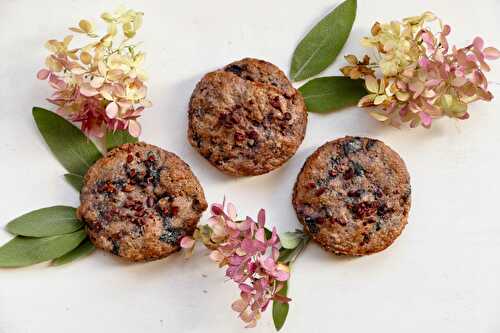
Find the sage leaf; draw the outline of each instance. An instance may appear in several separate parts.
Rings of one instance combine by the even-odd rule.
[[[294,52],[292,60],[290,73],[292,81],[300,81],[311,77],[320,73],[332,64],[342,49],[347,40],[353,25],[356,14],[357,0],[347,0],[343,2],[317,24],[313,28],[302,40],[297,47]]]
[[[95,247],[87,237],[80,245],[71,251],[58,258],[57,258],[52,261],[52,265],[57,266],[61,266],[82,258],[90,254],[95,251]]]
[[[64,177],[67,182],[76,190],[79,192],[80,192],[83,186],[83,177],[79,175],[73,174],[65,174]]]
[[[134,143],[138,142],[138,138],[131,136],[128,131],[120,130],[119,130],[112,132],[108,132],[106,135],[106,146],[107,150],[110,150],[119,146],[126,143]]]
[[[34,237],[43,237],[66,234],[73,232],[83,227],[83,223],[76,218],[76,208],[65,206],[54,206],[52,207],[44,208],[30,212],[19,217],[7,224],[6,229],[9,232],[15,235]]]
[[[289,265],[293,264],[300,254],[304,249],[307,245],[310,239],[309,236],[305,235],[306,234],[301,234],[299,243],[293,248],[289,249],[283,248],[285,247],[280,248],[278,261],[285,264]]]
[[[368,93],[364,85],[364,80],[353,80],[347,77],[337,76],[332,76],[328,77],[323,77],[311,80],[299,88],[299,90],[303,96],[308,110],[309,112],[324,113],[338,110],[347,107],[356,105],[362,97],[368,94]]]
[[[38,128],[49,147],[55,156],[64,167],[71,173],[83,176],[91,165],[102,156],[93,142],[84,135],[78,128],[74,126],[68,121],[62,117],[48,110],[41,108],[33,107],[33,116]]]
[[[296,248],[299,243],[301,239],[300,235],[294,232],[286,232],[280,236],[280,242],[282,247],[286,249],[292,249]]]
[[[41,238],[34,238],[17,236],[0,248],[0,267],[20,267],[27,266],[43,262],[57,258],[71,251],[79,245],[86,236],[86,231],[82,229],[75,232],[67,234]]]
[[[289,304],[287,303],[282,303],[275,300],[273,302],[272,312],[273,320],[276,330],[279,331],[283,326],[286,320],[289,310]],[[288,281],[286,281],[283,288],[279,291],[278,290],[278,294],[286,297],[287,296],[288,286]]]

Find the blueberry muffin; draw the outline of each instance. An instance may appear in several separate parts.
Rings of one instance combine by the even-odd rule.
[[[328,142],[315,151],[306,161],[296,181],[293,196],[293,205],[299,220],[304,226],[305,231],[326,250],[334,253],[357,256],[370,254],[384,250],[399,236],[407,223],[411,202],[410,178],[405,165],[400,156],[382,142],[374,139],[355,137],[346,137]]]
[[[89,238],[96,247],[133,261],[153,260],[165,257],[180,249],[179,244],[182,237],[193,233],[202,213],[207,207],[202,187],[186,163],[174,154],[149,144],[137,143],[122,145],[112,150],[91,167],[85,176],[80,198],[82,203],[77,212],[78,217],[85,222]]]
[[[188,138],[192,146],[214,166],[225,173],[236,176],[250,176],[264,174],[277,168],[293,156],[304,138],[307,122],[307,112],[302,95],[295,89],[282,71],[270,63],[260,60],[247,58],[228,65],[222,69],[206,74],[197,85],[191,97],[189,105],[189,115]]]

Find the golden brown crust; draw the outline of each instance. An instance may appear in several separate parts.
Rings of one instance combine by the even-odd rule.
[[[307,111],[301,94],[295,90],[282,71],[275,66],[265,61],[247,58],[228,65],[223,69],[206,74],[197,85],[192,95],[189,106],[188,140],[210,163],[223,172],[237,176],[260,175],[276,169],[293,156],[304,138],[307,122]]]
[[[97,247],[133,261],[160,259],[179,249],[180,238],[185,235],[191,235],[207,205],[202,188],[187,164],[174,154],[152,145],[141,143],[123,145],[114,149],[94,164],[88,171],[84,179],[84,185],[81,192],[81,205],[77,212],[80,219],[86,223],[87,231],[92,242]]]
[[[293,204],[299,220],[304,226],[304,230],[326,250],[337,254],[356,255],[364,255],[382,251],[394,242],[406,225],[411,203],[410,177],[404,163],[398,154],[380,141],[367,138],[347,137],[328,142],[315,151],[306,161],[294,185]]]

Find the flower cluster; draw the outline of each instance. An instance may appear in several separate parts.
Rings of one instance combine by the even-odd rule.
[[[275,227],[271,233],[265,229],[265,210],[259,210],[257,222],[249,217],[241,221],[237,221],[236,209],[230,202],[224,212],[224,204],[214,204],[211,208],[212,215],[207,225],[200,226],[195,232],[193,238],[185,236],[181,241],[181,247],[192,253],[196,240],[202,241],[211,251],[210,258],[222,267],[227,266],[226,276],[239,285],[240,293],[240,298],[232,304],[232,309],[239,313],[239,317],[250,327],[254,327],[262,312],[265,311],[271,300],[287,303],[290,299],[277,293],[284,287],[284,282],[289,279],[289,267],[278,262],[280,243]]]
[[[146,99],[147,89],[144,83],[147,78],[145,72],[141,67],[145,54],[137,49],[137,45],[130,42],[142,24],[143,13],[121,8],[113,13],[102,13],[101,18],[107,25],[107,33],[100,38],[94,31],[94,26],[90,21],[84,20],[80,21],[78,26],[69,29],[93,40],[81,48],[69,48],[73,35],[65,37],[62,41],[50,40],[46,43],[46,47],[51,53],[45,60],[46,67],[38,72],[37,77],[42,80],[48,79],[49,84],[56,90],[48,101],[58,106],[57,112],[75,122],[80,122],[82,130],[93,137],[102,137],[107,131],[126,130],[134,137],[139,137],[141,127],[137,120],[145,108],[152,104]]]
[[[359,100],[359,107],[379,107],[369,113],[377,120],[399,127],[401,123],[409,122],[411,127],[422,126],[429,128],[433,119],[445,116],[464,120],[469,117],[468,104],[477,100],[490,101],[493,97],[488,88],[488,83],[484,73],[491,69],[485,61],[500,58],[500,51],[492,47],[484,48],[483,40],[477,36],[471,44],[462,48],[450,47],[447,38],[451,30],[449,25],[443,25],[433,13],[427,12],[420,16],[407,18],[400,22],[393,22],[386,24],[375,23],[371,31],[372,37],[367,37],[362,40],[362,45],[376,50],[376,61],[372,62],[366,54],[361,62],[353,55],[345,56],[349,65],[341,69],[343,74],[353,79],[363,79],[370,94]],[[429,26],[433,21],[438,23],[441,28],[439,33],[433,34]]]

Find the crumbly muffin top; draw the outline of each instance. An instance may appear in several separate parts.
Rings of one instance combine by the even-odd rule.
[[[206,74],[197,85],[190,100],[188,137],[191,144],[195,148],[218,169],[229,174],[239,176],[259,175],[278,168],[294,154],[303,140],[307,123],[307,113],[302,96],[293,87],[282,71],[272,64],[259,60],[247,58],[228,65],[223,69]]]
[[[405,165],[397,153],[380,141],[368,138],[346,137],[326,143],[322,146],[307,159],[296,181],[293,197],[293,204],[299,220],[310,235],[327,250],[335,253],[351,255],[363,255],[381,251],[390,245],[400,234],[406,224],[411,202],[410,178]]]
[[[94,164],[88,171],[84,179],[84,185],[81,192],[81,205],[78,210],[78,216],[85,222],[90,239],[97,247],[131,260],[150,260],[165,257],[179,249],[180,238],[193,233],[202,213],[207,207],[202,187],[186,163],[174,154],[149,144],[138,143],[134,144],[126,144],[114,149]]]

